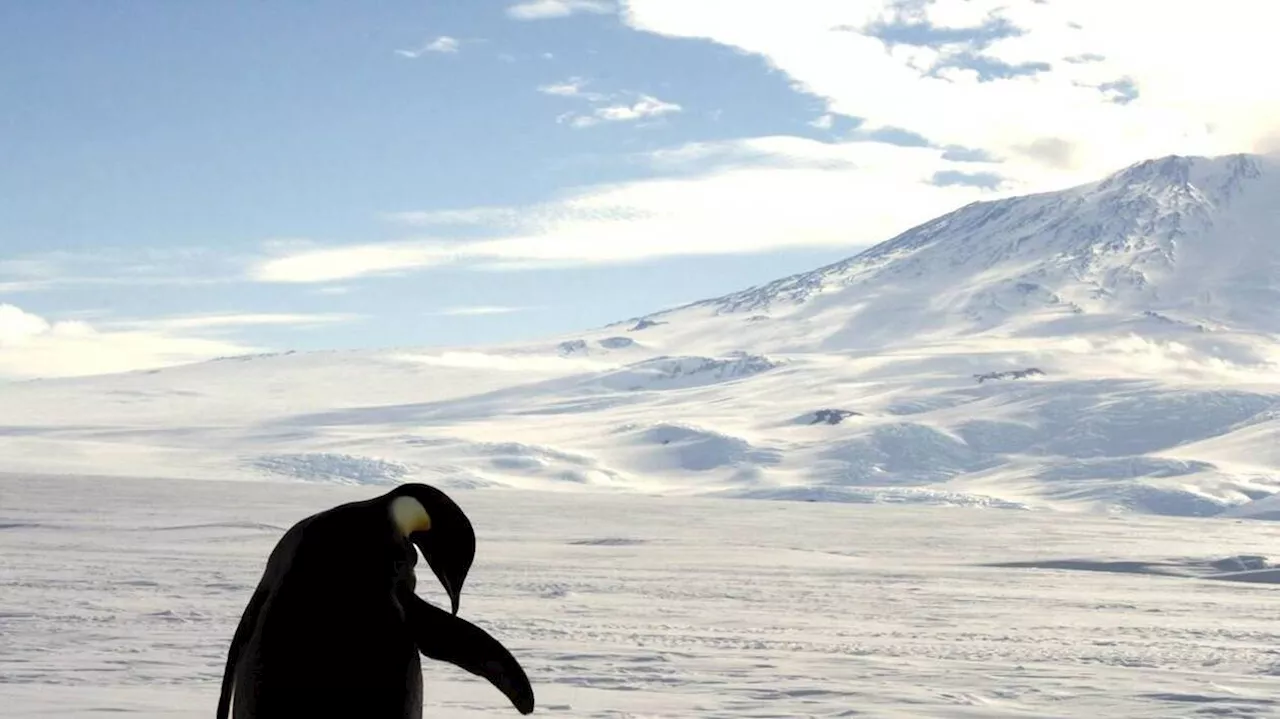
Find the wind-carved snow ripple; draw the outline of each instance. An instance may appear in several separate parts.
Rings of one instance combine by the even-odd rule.
[[[758,466],[777,465],[784,457],[780,450],[766,447],[755,447],[745,439],[687,424],[659,423],[650,426],[624,425],[616,430],[615,434],[630,435],[628,444],[639,448],[655,459],[647,463],[696,472],[743,465]]]
[[[485,459],[489,467],[496,471],[521,475],[541,477],[555,481],[584,484],[619,482],[623,479],[618,473],[602,465],[592,457],[563,451],[550,447],[511,441],[469,443],[462,445],[462,452]]]
[[[683,389],[723,383],[752,376],[778,368],[785,363],[775,359],[743,352],[734,352],[719,358],[694,356],[672,357],[659,357],[628,365],[620,370],[602,375],[597,381],[603,386],[613,390],[630,391]]]
[[[866,436],[836,443],[821,453],[811,472],[812,477],[825,484],[871,486],[894,485],[925,485],[941,482],[963,473],[981,470],[999,464],[998,458],[977,451],[963,442],[936,429],[920,424],[902,423],[874,428]]]
[[[410,470],[405,464],[374,458],[334,453],[298,453],[263,455],[250,460],[246,463],[254,469],[299,480],[364,485],[392,484],[406,476]]]
[[[1204,391],[1190,390],[1179,392],[1163,391],[1134,392],[1118,398],[1080,397],[1051,398],[1037,409],[1043,438],[1029,449],[1033,451],[1081,458],[1134,455],[1157,451],[1224,434],[1234,426],[1280,404],[1276,396],[1239,391]]]

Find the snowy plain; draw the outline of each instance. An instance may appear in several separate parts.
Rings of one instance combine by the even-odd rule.
[[[1280,540],[1280,525],[1261,521],[994,511],[961,507],[907,507],[487,490],[453,492],[478,528],[478,554],[460,612],[501,639],[523,663],[538,695],[537,715],[607,719],[673,717],[1280,717],[1280,596],[1275,574],[1248,555],[1266,555]],[[7,476],[0,478],[0,700],[5,717],[211,717],[226,645],[267,553],[286,526],[312,512],[381,490],[301,484]],[[468,718],[517,716],[495,689],[448,665],[425,662],[426,716]],[[989,566],[1075,559],[1114,571]],[[431,602],[443,597],[428,573],[418,591]],[[1164,563],[1104,567],[1102,561]]]

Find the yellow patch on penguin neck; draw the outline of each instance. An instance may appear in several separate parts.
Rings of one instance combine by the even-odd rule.
[[[394,499],[390,506],[391,515],[398,529],[403,536],[408,537],[411,533],[419,531],[428,531],[431,527],[431,519],[425,508],[420,501],[415,498],[407,496],[401,496]]]

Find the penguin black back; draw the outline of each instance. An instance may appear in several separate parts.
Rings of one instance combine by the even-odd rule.
[[[533,693],[523,669],[504,646],[478,627],[456,616],[461,590],[474,556],[474,532],[464,512],[442,492],[426,485],[405,484],[377,498],[339,506],[301,520],[284,534],[269,557],[261,581],[247,604],[229,648],[217,713],[218,719],[273,719],[277,717],[366,717],[370,719],[417,719],[422,716],[422,678],[419,653],[454,664],[492,682],[523,715],[533,711]],[[416,545],[449,594],[453,612],[436,608],[415,595]]]

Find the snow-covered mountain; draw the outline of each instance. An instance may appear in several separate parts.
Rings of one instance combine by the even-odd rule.
[[[955,336],[993,330],[1009,335],[1038,331],[1058,335],[1130,321],[1178,322],[1192,326],[1280,332],[1280,316],[1271,309],[1280,304],[1280,162],[1256,156],[1235,155],[1217,158],[1168,157],[1137,164],[1100,181],[1068,190],[972,204],[923,224],[842,262],[727,296],[696,303],[689,308],[713,308],[719,314],[785,315],[794,319],[821,320],[829,332],[823,349],[844,349],[916,342],[924,337]]]
[[[1274,516],[1280,472],[1280,167],[1271,159],[1242,155],[1216,158],[1171,157],[1140,163],[1092,184],[1055,192],[968,205],[836,264],[734,294],[540,343],[474,349],[307,353],[242,358],[126,375],[13,384],[0,388],[0,471],[381,483],[413,478],[448,485],[632,491],[866,502],[917,502],[1021,508],[1052,507],[1199,515]]]

